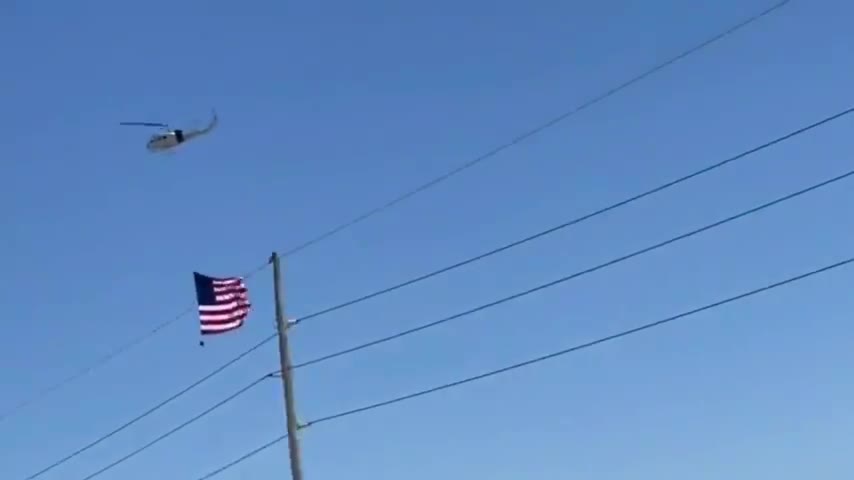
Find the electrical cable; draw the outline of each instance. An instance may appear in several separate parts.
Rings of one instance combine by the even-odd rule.
[[[288,257],[308,248],[397,205],[422,192],[427,190],[472,167],[544,131],[664,69],[700,51],[748,26],[788,4],[792,0],[783,0],[757,14],[742,21],[737,24],[659,64],[589,100],[536,127],[506,143],[493,149],[418,187],[392,200],[301,244],[286,251],[282,256]],[[192,311],[194,307],[188,307],[184,312],[157,326],[143,335],[119,347],[78,372],[42,390],[0,415],[0,422],[74,381],[88,374],[157,334]],[[265,264],[256,271],[265,268]]]
[[[267,379],[274,377],[275,373],[269,373],[238,390],[221,401],[213,405],[201,413],[195,416],[156,438],[148,443],[104,467],[83,478],[82,480],[90,480],[108,471],[150,448],[190,425],[203,418],[214,411],[236,399],[243,394],[247,392]]]
[[[71,453],[61,459],[56,461],[39,471],[25,478],[25,480],[32,480],[37,478],[83,453],[101,443],[105,441],[159,410],[178,398],[188,393],[195,388],[251,353],[261,346],[261,343],[255,347],[246,351],[175,394],[115,429]]]
[[[247,453],[235,460],[206,474],[198,479],[196,480],[207,480],[245,461],[272,446],[286,439],[289,437],[285,434]]]
[[[455,315],[414,328],[401,333],[363,344],[358,347],[347,349],[332,355],[328,355],[319,359],[296,365],[292,368],[298,368],[342,355],[347,354],[419,331],[445,323],[453,319],[458,319],[554,286],[575,278],[647,253],[682,240],[746,217],[848,178],[854,176],[854,169],[845,173],[812,185],[808,187],[791,193],[694,230],[685,233],[590,268],[480,306]],[[306,424],[302,428],[352,414],[405,400],[460,384],[457,382],[393,400],[315,420]],[[111,468],[173,434],[177,430],[173,430],[127,456],[83,480],[91,480],[94,476]],[[197,420],[219,406],[233,399],[237,394],[182,425],[179,429]],[[570,351],[588,347],[603,342],[598,341],[591,344],[586,344],[581,347],[573,347]],[[262,380],[282,372],[278,371],[261,378]],[[484,376],[471,377],[477,379],[496,374],[491,373]],[[466,383],[474,380],[469,379],[461,382]],[[605,338],[612,339],[622,335]],[[515,366],[508,369],[520,368]],[[495,371],[499,373],[507,370]],[[541,361],[535,359],[534,363]]]
[[[186,310],[158,325],[143,335],[114,349],[113,351],[99,358],[94,362],[73,374],[66,377],[60,381],[36,392],[35,394],[20,402],[4,412],[0,417],[0,422],[6,420],[27,407],[57,391],[80,378],[85,376],[135,347],[139,344],[158,333],[192,311],[192,309],[186,309]]]
[[[152,337],[190,313],[196,310],[194,306],[187,308],[179,314],[156,326],[145,334],[118,347],[109,353],[103,356],[88,366],[54,384],[39,391],[34,395],[14,406],[0,415],[0,423],[16,414],[18,411],[22,410],[67,385],[103,366],[119,356],[129,351],[146,340]],[[267,264],[260,266],[244,275],[245,280],[250,278],[265,268]]]
[[[854,169],[850,171],[762,204],[715,222],[679,235],[666,240],[586,269],[511,295],[447,317],[364,343],[294,365],[294,369],[316,364],[372,347],[441,325],[494,307],[557,286],[566,282],[645,254],[751,215],[843,180],[854,176]]]
[[[850,258],[758,288],[675,315],[568,348],[480,374],[394,398],[319,418],[306,424],[304,428],[385,407],[442,391],[454,388],[553,359],[660,326],[751,297],[756,295],[846,266],[854,263],[854,256]],[[283,435],[252,451],[227,465],[205,475],[197,480],[206,480],[248,459],[285,439]]]
[[[456,269],[553,233],[629,204],[739,160],[844,117],[854,112],[854,106],[757,146],[739,154],[658,186],[643,193],[636,195],[556,226],[482,254],[401,283],[319,311],[302,317],[293,323],[297,324],[308,319],[319,317],[394,291]],[[88,450],[127,428],[181,397],[276,338],[277,334],[272,334],[183,389],[114,430],[30,476],[25,480],[32,480]],[[294,368],[299,368],[323,361],[395,339],[456,318],[463,314],[445,319],[369,343],[295,365]],[[802,191],[792,195],[798,196],[807,192]],[[820,184],[810,188],[819,188],[825,185]],[[484,309],[495,305],[478,307]],[[599,269],[609,265],[603,265],[595,268]],[[843,178],[835,178],[833,182]],[[589,272],[581,272],[578,276]]]
[[[530,242],[539,239],[622,207],[728,165],[737,161],[803,134],[854,113],[854,106],[833,114],[818,121],[802,127],[733,156],[678,178],[674,179],[648,190],[560,224],[469,258],[405,281],[296,319],[294,324],[298,324],[303,321],[331,313],[427,280],[469,265]]]
[[[546,130],[656,73],[705,48],[770,14],[788,4],[791,0],[783,0],[761,12],[735,25],[705,41],[659,64],[591,99],[586,102],[563,113],[472,160],[388,202],[382,206],[378,207],[285,252],[285,256],[301,251],[404,201],[504,151]]]
[[[544,237],[625,206],[733,163],[828,124],[854,113],[854,107],[850,107],[822,119],[797,129],[723,160],[664,183],[645,191],[583,215],[480,254],[399,283],[309,314],[296,319],[293,324],[299,324],[304,321],[329,314],[366,301],[450,272]],[[276,337],[274,333],[263,342],[272,341]]]

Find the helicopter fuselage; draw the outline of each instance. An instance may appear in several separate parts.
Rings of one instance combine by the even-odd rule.
[[[149,151],[163,151],[177,146],[185,141],[185,137],[183,131],[179,129],[168,131],[168,132],[152,135],[146,146]]]
[[[121,122],[120,125],[158,127],[162,129],[160,132],[150,136],[146,144],[146,149],[151,152],[160,152],[170,150],[190,140],[209,133],[217,126],[218,118],[215,111],[213,111],[213,117],[210,123],[205,127],[201,129],[170,129],[165,123],[145,122]]]

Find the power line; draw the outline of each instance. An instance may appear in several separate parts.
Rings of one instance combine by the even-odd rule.
[[[556,125],[582,111],[610,97],[634,84],[703,49],[770,14],[788,4],[791,0],[784,0],[769,8],[735,25],[707,40],[657,65],[574,108],[559,115],[476,158],[408,192],[333,229],[286,252],[285,255],[292,254],[307,248],[398,204],[419,193],[433,187],[454,176]]]
[[[251,451],[221,467],[206,474],[198,479],[196,480],[207,480],[247,460],[255,455],[280,442],[287,439],[287,435],[283,435]]]
[[[628,80],[540,125],[493,149],[488,152],[465,163],[446,173],[346,222],[283,253],[282,257],[288,257],[323,241],[374,216],[394,207],[410,198],[439,184],[554,126],[660,71],[702,50],[759,20],[788,4],[792,0],[783,0],[763,11],[682,52]],[[0,415],[2,421],[39,400],[104,365],[125,352],[149,339],[193,310],[192,306],[175,317],[159,325],[145,334],[119,347],[82,370],[43,390]]]
[[[377,297],[382,296],[475,263],[517,247],[558,232],[658,193],[738,161],[838,120],[854,113],[854,107],[849,107],[812,123],[801,127],[728,158],[685,175],[666,182],[648,190],[575,218],[477,255],[402,282],[303,316],[295,320],[295,324],[332,313]],[[272,334],[261,342],[265,343],[273,340],[276,336]]]
[[[733,163],[828,124],[854,113],[854,107],[848,108],[744,151],[736,155],[659,185],[653,188],[570,220],[480,254],[405,281],[335,305],[301,317],[295,320],[295,324],[340,310],[450,272],[544,237],[620,208]],[[272,335],[263,341],[268,342],[276,337]]]
[[[184,311],[151,329],[145,334],[137,338],[118,347],[109,353],[103,356],[88,366],[65,378],[59,382],[39,391],[39,392],[16,405],[2,414],[0,414],[0,423],[14,415],[25,408],[44,398],[54,392],[101,367],[162,331],[176,322],[191,312],[195,311],[195,307],[188,307]],[[250,278],[268,266],[265,264],[244,275],[246,279]]]
[[[854,169],[843,174],[786,195],[718,221],[671,238],[666,240],[586,269],[537,286],[445,318],[431,322],[384,337],[367,342],[329,354],[296,365],[292,368],[300,368],[326,361],[372,347],[441,325],[508,302],[516,300],[540,291],[557,286],[563,283],[659,249],[677,242],[724,225],[733,221],[752,215],[761,211],[848,178],[854,175]]]
[[[675,315],[565,349],[487,372],[380,402],[322,417],[307,423],[305,427],[340,419],[374,410],[471,383],[540,363],[624,337],[657,327],[732,303],[787,285],[854,263],[854,256],[842,261],[792,277]],[[240,458],[201,477],[197,480],[207,480],[284,440],[284,436],[273,440],[262,446],[244,455]]]
[[[503,245],[499,247],[397,284],[333,306],[302,317],[296,320],[297,325],[303,321],[331,313],[395,291],[472,264],[495,255],[549,235],[625,206],[725,166],[820,127],[854,113],[854,107],[850,107],[766,142],[736,155],[662,184],[643,192],[536,233]]]
[[[186,394],[206,381],[261,347],[263,344],[259,344],[254,347],[244,352],[175,394],[115,429],[62,458],[54,462],[41,470],[27,477],[25,480],[33,480],[74,458],[112,437],[159,410],[178,398]]]
[[[213,405],[204,411],[156,438],[148,443],[93,473],[81,480],[90,480],[123,463],[176,433],[206,416],[219,408],[236,399],[243,394],[247,392],[267,379],[272,378],[275,374],[271,373],[257,379],[253,382],[238,390],[221,401]]]
[[[192,309],[187,309],[176,316],[158,325],[144,335],[139,337],[116,348],[111,352],[101,357],[88,366],[65,378],[59,382],[40,390],[32,396],[20,402],[0,415],[0,422],[7,419],[41,399],[46,397],[56,391],[99,368],[151,337],[155,335],[192,311]]]
[[[642,193],[527,237],[504,245],[493,250],[415,278],[336,305],[302,317],[296,323],[309,319],[319,317],[443,274],[569,227],[624,206],[739,160],[844,117],[854,112],[854,106],[840,112],[771,140],[739,154],[658,186]],[[112,431],[70,454],[29,477],[25,480],[32,480],[70,460],[117,434],[181,397],[276,338],[277,334],[272,334],[242,353],[173,395]],[[393,340],[416,332],[514,299],[508,298],[485,306],[387,337],[295,365],[295,369],[324,361]],[[574,278],[628,259],[629,257],[610,261],[611,263],[598,266],[591,270],[574,274]],[[784,201],[803,194],[812,189],[823,187],[824,183],[796,193],[789,198],[778,199],[774,202]],[[533,292],[518,293],[516,298]],[[838,177],[827,182],[834,182],[843,179]],[[636,252],[631,256],[636,256],[647,252]],[[667,241],[672,243],[682,238]],[[659,248],[665,245],[658,245],[654,248]],[[771,206],[766,204],[762,208]]]
[[[699,313],[706,311],[770,290],[837,268],[848,265],[854,262],[854,256],[845,260],[772,284],[762,287],[682,313],[589,342],[528,360],[495,370],[392,399],[349,410],[317,419],[307,423],[306,427],[362,413],[420,397],[488,378],[549,360],[647,330]]]
[[[561,278],[497,300],[457,314],[392,335],[313,360],[296,365],[292,368],[299,368],[317,363],[348,354],[449,322],[523,297],[542,290],[556,286],[565,282],[653,251],[751,215],[848,178],[854,176],[854,169],[842,174],[743,211],[739,213],[633,252],[592,267]],[[234,399],[237,393],[188,422],[153,441],[130,455],[123,458],[83,480],[90,480],[95,476],[119,464],[146,449],[163,440],[178,430],[199,419],[216,408]],[[329,420],[336,417],[326,417],[309,423],[303,427]],[[391,403],[396,403],[399,399]]]
[[[796,137],[846,116],[854,112],[854,106],[833,114],[818,121],[802,127],[726,159],[660,185],[641,193],[539,232],[488,251],[397,284],[333,306],[302,317],[296,320],[297,324],[309,319],[325,315],[421,282],[428,279],[444,274],[530,242],[547,236],[590,219],[604,214],[675,186],[730,164],[778,144]]]

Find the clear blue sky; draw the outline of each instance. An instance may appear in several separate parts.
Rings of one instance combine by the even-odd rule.
[[[193,304],[192,270],[218,275],[239,274],[262,263],[273,249],[286,249],[432,178],[771,5],[770,0],[681,1],[671,0],[400,2],[388,0],[305,2],[207,2],[11,1],[0,5],[0,47],[4,60],[0,122],[4,188],[0,191],[3,263],[0,411],[4,410]],[[536,367],[307,430],[303,436],[305,479],[367,478],[614,479],[851,479],[852,384],[852,270],[848,269]],[[287,311],[300,316],[473,255],[626,197],[851,106],[853,3],[843,0],[797,0],[768,18],[519,146],[286,262]],[[502,307],[378,348],[297,371],[298,410],[305,421],[487,370],[683,311],[853,255],[850,181],[688,241]],[[464,270],[304,324],[293,336],[297,361],[451,314],[584,268],[729,215],[851,168],[852,120],[846,119],[706,177]],[[256,308],[244,330],[200,346],[192,314],[124,356],[0,424],[0,470],[4,479],[20,480],[143,411],[274,331],[269,269],[249,283]],[[99,478],[192,480],[284,431],[280,383],[272,381]],[[42,477],[46,480],[79,480],[278,366],[274,342],[238,365],[120,435]],[[221,115],[219,131],[171,156],[152,156],[143,149],[148,130],[117,127],[125,119],[203,125],[214,106]],[[224,480],[287,477],[285,443],[218,477]]]

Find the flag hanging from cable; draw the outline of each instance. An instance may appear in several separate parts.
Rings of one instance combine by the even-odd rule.
[[[206,335],[226,333],[239,328],[243,325],[251,309],[246,285],[241,277],[216,278],[194,272],[195,285],[198,305],[201,334]]]

